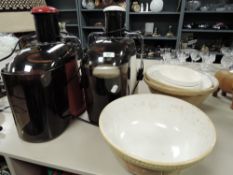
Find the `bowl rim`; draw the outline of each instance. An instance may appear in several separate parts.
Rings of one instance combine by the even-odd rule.
[[[191,68],[185,66],[177,65],[172,65],[173,66],[181,68],[191,69],[196,72],[197,72],[201,75],[202,74],[204,74],[210,78],[208,79],[212,79],[212,86],[208,88],[200,89],[185,89],[181,87],[177,87],[167,84],[164,83],[156,79],[151,78],[151,77],[148,72],[153,69],[154,69],[157,67],[170,66],[170,65],[164,64],[161,64],[157,65],[153,65],[148,68],[145,72],[144,75],[144,79],[145,83],[149,86],[153,86],[154,85],[158,87],[163,89],[163,91],[168,91],[173,94],[176,95],[190,96],[190,95],[194,96],[195,95],[201,95],[207,92],[213,91],[217,89],[219,85],[219,82],[217,78],[209,73],[205,73],[198,71],[194,70]],[[177,93],[179,94],[176,94]]]
[[[214,134],[214,141],[212,146],[206,151],[196,157],[195,158],[183,161],[175,162],[164,162],[154,161],[148,160],[139,156],[131,154],[126,151],[125,151],[118,146],[113,143],[112,142],[106,135],[104,132],[103,127],[103,122],[102,117],[104,112],[109,104],[103,109],[100,115],[99,122],[99,128],[102,135],[108,144],[122,154],[125,155],[130,158],[136,160],[145,164],[149,164],[154,166],[167,167],[167,166],[171,167],[175,167],[177,168],[178,166],[183,167],[187,165],[193,164],[203,159],[212,152],[216,144],[217,140],[217,134],[216,129],[213,123],[207,115],[201,110],[197,107],[183,100],[173,97],[167,95],[153,94],[135,94],[133,95],[122,97],[110,103],[111,104],[119,100],[127,98],[134,96],[148,96],[146,95],[153,96],[164,96],[175,99],[179,101],[181,101],[196,108],[199,112],[203,113],[207,120],[209,124],[213,128]]]
[[[215,91],[219,86],[219,83],[217,79],[213,76],[212,77],[216,84],[213,84],[213,86],[209,88],[200,90],[199,90],[181,89],[181,88],[170,86],[164,84],[158,81],[154,80],[153,81],[148,79],[147,75],[145,74],[144,78],[144,82],[150,87],[153,89],[158,89],[163,92],[166,93],[173,94],[171,95],[188,96],[194,96],[205,95],[206,93],[210,93]]]
[[[158,64],[160,65],[155,65],[148,67],[148,68],[145,73],[148,79],[152,81],[154,80],[153,75],[151,73],[155,72],[163,79],[165,79],[168,84],[165,85],[167,85],[171,84],[181,86],[179,85],[186,87],[192,87],[198,85],[202,82],[202,73],[198,71],[188,67],[180,65],[164,64]],[[178,80],[173,80],[168,77],[165,75],[164,76],[164,72],[165,70],[165,74],[168,69],[174,69],[182,71],[187,71],[188,74],[188,71],[191,75],[195,75],[195,73],[197,77],[198,75],[197,81],[193,82],[183,82],[183,83]],[[190,84],[188,85],[180,85],[184,83]],[[162,84],[164,84],[163,82]]]

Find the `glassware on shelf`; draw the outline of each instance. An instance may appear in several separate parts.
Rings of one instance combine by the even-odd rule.
[[[226,55],[222,57],[224,58],[221,59],[221,64],[224,69],[228,69],[228,71],[233,64],[233,57],[229,55],[227,57]]]
[[[229,47],[222,47],[220,50],[223,55],[223,56],[221,60],[221,64],[224,69],[230,69],[231,66],[232,68],[233,62],[233,49]]]
[[[232,49],[228,47],[222,47],[220,50],[223,55],[226,56],[233,56],[233,49]]]
[[[168,53],[167,48],[161,48],[160,51],[160,55],[162,58],[163,63],[165,63],[167,61],[168,57]]]
[[[183,50],[179,49],[176,51],[176,56],[180,63],[183,64],[187,61],[186,60],[189,56],[190,55]]]
[[[170,64],[179,64],[179,60],[177,58],[177,50],[176,49],[172,49],[171,51],[171,55]]]
[[[215,53],[211,53],[207,52],[209,53],[202,53],[201,57],[202,55],[202,61],[201,68],[203,72],[205,71],[209,71],[209,65],[213,64],[216,59],[216,54]]]
[[[86,3],[86,8],[89,10],[91,10],[95,8],[95,4],[94,0],[88,0],[87,5]]]
[[[200,60],[201,59],[200,54],[198,50],[192,49],[190,54],[192,62],[196,62]]]
[[[214,63],[216,59],[216,53],[210,53],[209,57],[209,61],[210,63]]]
[[[205,45],[203,45],[201,50],[200,55],[202,59],[201,69],[203,72],[207,70],[208,68],[208,64],[206,64],[208,59],[209,53],[209,48]]]
[[[176,53],[175,55],[176,51],[171,49],[172,48],[163,48],[165,49],[161,49],[161,56],[164,63],[169,64],[174,64],[175,63]]]
[[[207,65],[208,57],[209,53],[202,53],[201,58],[202,58],[201,69],[203,72],[207,71],[208,69],[208,63]]]

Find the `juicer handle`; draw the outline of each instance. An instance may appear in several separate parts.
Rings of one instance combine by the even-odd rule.
[[[78,37],[71,35],[64,35],[63,38],[65,43],[66,43],[70,42],[75,44],[75,47],[77,51],[78,55],[78,60],[82,59],[83,57],[83,53],[80,39]]]
[[[97,37],[104,36],[104,32],[93,32],[89,34],[88,37],[88,48],[92,42],[93,43],[96,39],[95,37]]]
[[[139,81],[143,79],[144,65],[143,57],[144,49],[144,38],[140,31],[136,31],[132,32],[125,31],[126,36],[132,37],[140,40],[141,46],[140,62],[140,66],[137,72],[137,81]]]

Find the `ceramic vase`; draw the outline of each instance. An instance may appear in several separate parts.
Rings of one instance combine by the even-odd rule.
[[[151,11],[154,12],[161,12],[163,8],[164,2],[163,4],[163,0],[152,0],[150,6]]]
[[[132,4],[131,9],[133,12],[139,12],[140,10],[140,6],[138,2],[136,1],[135,0]]]
[[[86,8],[87,4],[86,0],[82,0],[82,7],[85,8]]]

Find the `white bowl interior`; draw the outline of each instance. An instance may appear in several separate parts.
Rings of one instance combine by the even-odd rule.
[[[157,65],[149,68],[147,72],[148,75],[153,78],[155,76],[159,73],[160,76],[168,82],[173,84],[181,86],[185,86],[189,87],[196,86],[200,85],[202,78],[200,73],[192,69],[186,67],[174,65]]]
[[[161,82],[161,83],[166,85],[184,89],[185,90],[202,90],[210,88],[214,85],[212,80],[212,76],[208,74],[204,74],[188,68],[179,66],[167,65],[155,65],[157,66],[152,66],[148,69],[146,73],[148,79],[153,81],[154,80]],[[187,83],[178,82],[182,80]],[[171,74],[169,75],[163,75],[161,74]],[[170,70],[170,67],[174,67],[172,68]],[[173,76],[172,77],[172,73],[173,71]],[[169,71],[173,69],[171,72]],[[199,83],[199,79],[200,77],[200,81]],[[175,78],[174,79],[174,80],[171,79]],[[185,71],[188,70],[187,72]],[[182,73],[185,72],[187,73]]]
[[[157,163],[165,164],[167,163],[172,164],[183,163],[187,161],[195,161],[195,159],[203,158],[206,154],[210,152],[215,145],[216,137],[215,129],[212,123],[206,115],[197,108],[190,104],[181,100],[172,97],[160,95],[145,94],[143,95],[135,95],[121,98],[109,104],[103,111],[100,118],[100,128],[105,138],[117,149],[137,159]]]

